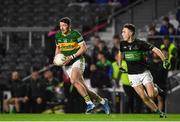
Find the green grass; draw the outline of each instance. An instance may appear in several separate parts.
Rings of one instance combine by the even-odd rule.
[[[159,118],[159,115],[151,114],[113,114],[109,115],[99,114],[92,114],[88,115],[82,114],[0,114],[0,121],[180,121],[180,114],[168,114],[168,118]]]

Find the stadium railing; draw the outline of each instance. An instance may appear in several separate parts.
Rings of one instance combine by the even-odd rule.
[[[43,47],[45,43],[45,36],[47,32],[53,28],[54,27],[0,27],[0,35],[3,36],[5,35],[6,37],[6,50],[10,49],[9,48],[10,42],[10,33],[13,32],[17,32],[28,33],[28,46],[31,47],[32,47],[32,33],[42,32],[41,37],[41,46]]]

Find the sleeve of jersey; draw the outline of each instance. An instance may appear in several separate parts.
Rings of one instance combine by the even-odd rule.
[[[143,49],[145,49],[147,51],[152,50],[154,47],[155,46],[147,42],[143,41],[142,40],[143,44],[142,45]]]
[[[77,33],[77,40],[78,44],[80,44],[84,42],[84,40],[82,36],[78,31]]]

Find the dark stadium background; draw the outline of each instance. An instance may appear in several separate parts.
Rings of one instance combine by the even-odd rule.
[[[69,80],[63,73],[62,67],[51,66],[54,55],[55,45],[54,34],[59,30],[58,23],[60,18],[66,16],[72,19],[72,27],[80,31],[83,35],[88,47],[88,51],[85,56],[87,60],[86,65],[85,76],[87,84],[103,96],[108,98],[111,102],[110,102],[112,113],[152,113],[136,96],[136,100],[133,103],[134,111],[130,111],[127,103],[128,99],[126,94],[122,91],[122,87],[114,88],[116,86],[112,80],[107,78],[108,74],[103,74],[102,72],[98,72],[96,82],[92,78],[91,65],[96,63],[95,61],[93,53],[95,38],[99,36],[101,41],[104,45],[105,52],[104,53],[111,62],[113,62],[113,55],[111,52],[113,46],[113,35],[121,36],[121,28],[126,23],[131,23],[135,24],[137,31],[136,35],[140,38],[148,41],[159,47],[163,42],[164,37],[169,36],[171,43],[174,43],[177,49],[175,60],[173,63],[174,68],[168,71],[168,79],[159,85],[165,86],[165,102],[164,111],[168,113],[180,113],[180,109],[179,105],[180,101],[180,69],[180,49],[179,51],[180,44],[180,0],[0,0],[0,104],[0,113],[6,113],[3,109],[3,100],[10,98],[14,94],[19,94],[16,97],[20,99],[26,95],[30,98],[34,95],[39,95],[43,100],[42,104],[37,105],[38,110],[32,110],[30,106],[34,105],[29,98],[27,104],[21,103],[20,113],[83,113],[86,107],[83,100],[74,88],[70,85]],[[46,92],[47,89],[52,86],[47,85],[46,80],[44,76],[47,70],[53,73],[59,84],[60,89],[53,99],[50,92],[50,99]],[[162,25],[162,21],[165,16],[169,18],[170,22],[173,26],[175,30],[171,33],[161,33],[159,32]],[[39,90],[38,87],[34,87],[33,92],[28,90],[31,80],[31,72],[36,72],[39,74],[38,79],[43,90]],[[11,81],[11,73],[15,71],[19,72],[20,78],[20,82],[14,86]],[[10,105],[10,113],[16,113],[14,106]],[[155,29],[158,32],[155,34],[151,34],[151,30]]]

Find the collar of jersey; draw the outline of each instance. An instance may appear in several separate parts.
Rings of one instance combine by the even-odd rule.
[[[134,43],[136,40],[136,38],[133,38],[135,39],[131,42],[129,42],[127,41],[130,45],[131,44]]]
[[[67,35],[65,35],[62,33],[63,36],[68,36],[71,32],[73,30],[70,29]]]

